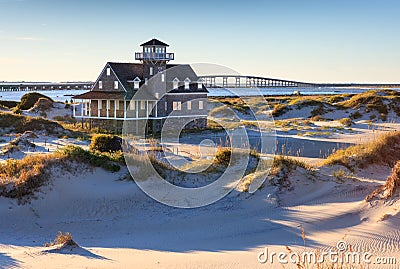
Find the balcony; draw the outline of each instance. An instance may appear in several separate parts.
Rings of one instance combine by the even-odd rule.
[[[156,60],[167,61],[174,60],[174,53],[152,53],[144,52],[146,53],[141,52],[137,52],[136,54],[135,52],[135,59],[138,60]]]

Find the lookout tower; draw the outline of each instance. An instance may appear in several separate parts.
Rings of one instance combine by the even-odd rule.
[[[143,50],[142,52],[135,52],[135,59],[141,61],[143,65],[143,76],[146,80],[146,78],[151,78],[155,74],[166,70],[166,65],[170,60],[174,60],[174,53],[167,53],[166,50],[169,45],[157,39],[153,39],[149,41],[142,44]]]

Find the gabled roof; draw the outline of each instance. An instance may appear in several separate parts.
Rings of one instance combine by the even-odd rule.
[[[129,91],[131,89],[133,85],[129,84],[128,80],[129,81],[134,81],[137,77],[142,78],[143,78],[143,65],[139,63],[116,63],[110,62],[108,63],[121,83],[125,89],[125,90]]]
[[[142,44],[139,46],[164,46],[168,47],[169,45],[157,39],[153,38],[153,39]]]

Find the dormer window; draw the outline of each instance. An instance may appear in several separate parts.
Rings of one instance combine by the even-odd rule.
[[[184,85],[185,90],[189,90],[190,86],[190,84],[191,80],[188,78],[187,77],[184,81],[184,83],[185,87]]]
[[[108,67],[106,70],[106,75],[109,76],[110,76],[111,73],[111,69]]]
[[[161,74],[161,81],[164,82],[165,80],[165,74]]]
[[[102,81],[99,81],[99,85],[98,83],[99,87],[99,89],[102,89],[103,88],[103,84]]]
[[[198,89],[202,89],[203,83],[203,79],[200,79],[197,81],[198,85]]]
[[[153,67],[150,67],[149,73],[151,77],[152,76],[154,72]]]
[[[116,91],[119,87],[118,81],[114,81],[114,89],[116,89]]]
[[[179,82],[180,82],[178,78],[175,78],[173,81],[173,89],[177,89],[179,86]]]
[[[139,77],[137,77],[133,80],[134,84],[134,89],[139,89],[141,80],[140,81]]]

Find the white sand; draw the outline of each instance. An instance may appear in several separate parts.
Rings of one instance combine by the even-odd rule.
[[[399,202],[392,205],[375,204],[372,208],[362,200],[380,183],[346,179],[346,183],[338,184],[332,174],[338,167],[320,169],[315,178],[300,168],[290,175],[292,191],[278,191],[275,186],[266,187],[252,195],[235,191],[222,200],[212,205],[197,209],[176,209],[159,204],[148,197],[132,182],[119,181],[126,173],[125,169],[117,173],[110,173],[99,169],[72,174],[57,172],[51,185],[44,188],[30,204],[18,205],[15,200],[0,198],[0,214],[2,218],[0,225],[0,265],[4,268],[282,268],[277,264],[271,267],[257,262],[257,253],[267,246],[275,250],[284,251],[286,246],[302,249],[301,226],[305,229],[307,247],[333,247],[342,236],[357,250],[367,246],[376,253],[398,251],[400,241],[398,228],[400,221],[397,215],[385,221],[378,221],[383,214],[398,212]],[[69,231],[75,240],[82,248],[58,253],[50,248],[42,248],[43,243],[51,241],[59,231]],[[385,167],[376,167],[368,173],[385,171],[387,176],[391,169]]]

